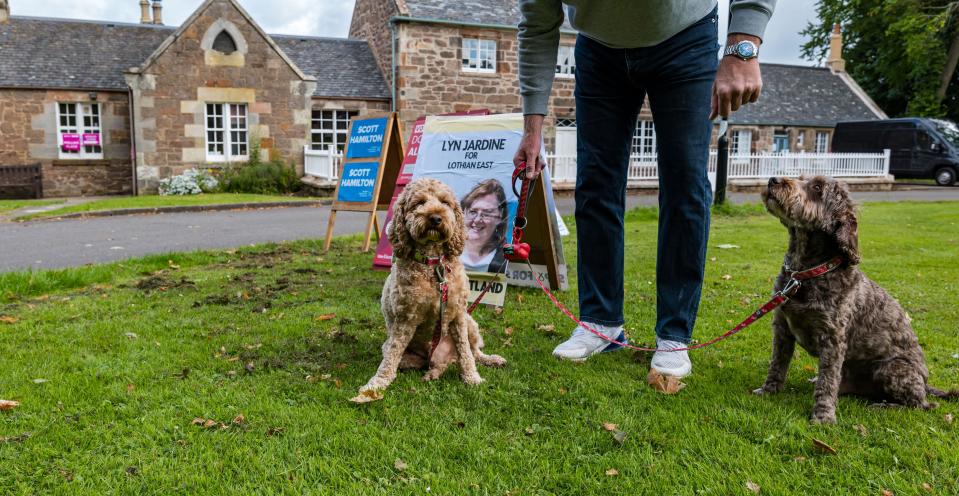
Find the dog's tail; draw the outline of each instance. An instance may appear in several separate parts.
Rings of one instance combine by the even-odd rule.
[[[926,389],[927,395],[933,396],[938,398],[947,399],[955,399],[959,398],[959,390],[954,390],[944,391],[928,385],[927,384]]]

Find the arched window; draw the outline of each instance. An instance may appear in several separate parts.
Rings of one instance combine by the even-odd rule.
[[[216,37],[213,43],[212,48],[217,51],[227,55],[231,54],[237,51],[237,45],[233,38],[226,30],[222,30]]]

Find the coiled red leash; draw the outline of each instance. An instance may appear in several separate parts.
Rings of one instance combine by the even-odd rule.
[[[603,334],[581,321],[558,300],[536,274],[529,260],[529,244],[520,243],[526,224],[525,212],[531,180],[526,180],[526,163],[521,163],[513,173],[514,193],[517,179],[523,181],[522,194],[518,194],[520,201],[517,211],[513,234],[513,244],[504,246],[507,260],[524,262],[527,266],[539,286],[557,308],[580,327],[610,343],[638,351],[651,352],[659,351],[668,352],[690,351],[706,347],[733,336],[786,302],[798,292],[802,281],[822,276],[841,266],[846,260],[840,255],[812,268],[801,271],[792,271],[786,285],[774,294],[771,299],[732,329],[706,342],[686,347],[665,350],[641,347],[618,341]]]

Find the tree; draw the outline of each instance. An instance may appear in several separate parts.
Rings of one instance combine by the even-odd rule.
[[[818,0],[817,5],[818,23],[809,23],[802,33],[809,39],[801,48],[806,59],[822,61],[828,54],[829,36],[834,23],[841,23],[844,39],[843,56],[847,61],[847,71],[890,116],[921,116],[944,117],[959,121],[959,82],[955,71],[959,55],[959,1],[927,0]]]

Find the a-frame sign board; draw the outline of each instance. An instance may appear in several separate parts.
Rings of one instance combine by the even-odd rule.
[[[377,211],[389,209],[397,178],[401,171],[404,153],[399,120],[394,112],[382,112],[362,115],[351,119],[343,163],[339,171],[339,177],[330,214],[324,245],[324,252],[330,249],[337,211],[348,211],[369,212],[362,251],[368,251],[374,229],[379,237]]]

